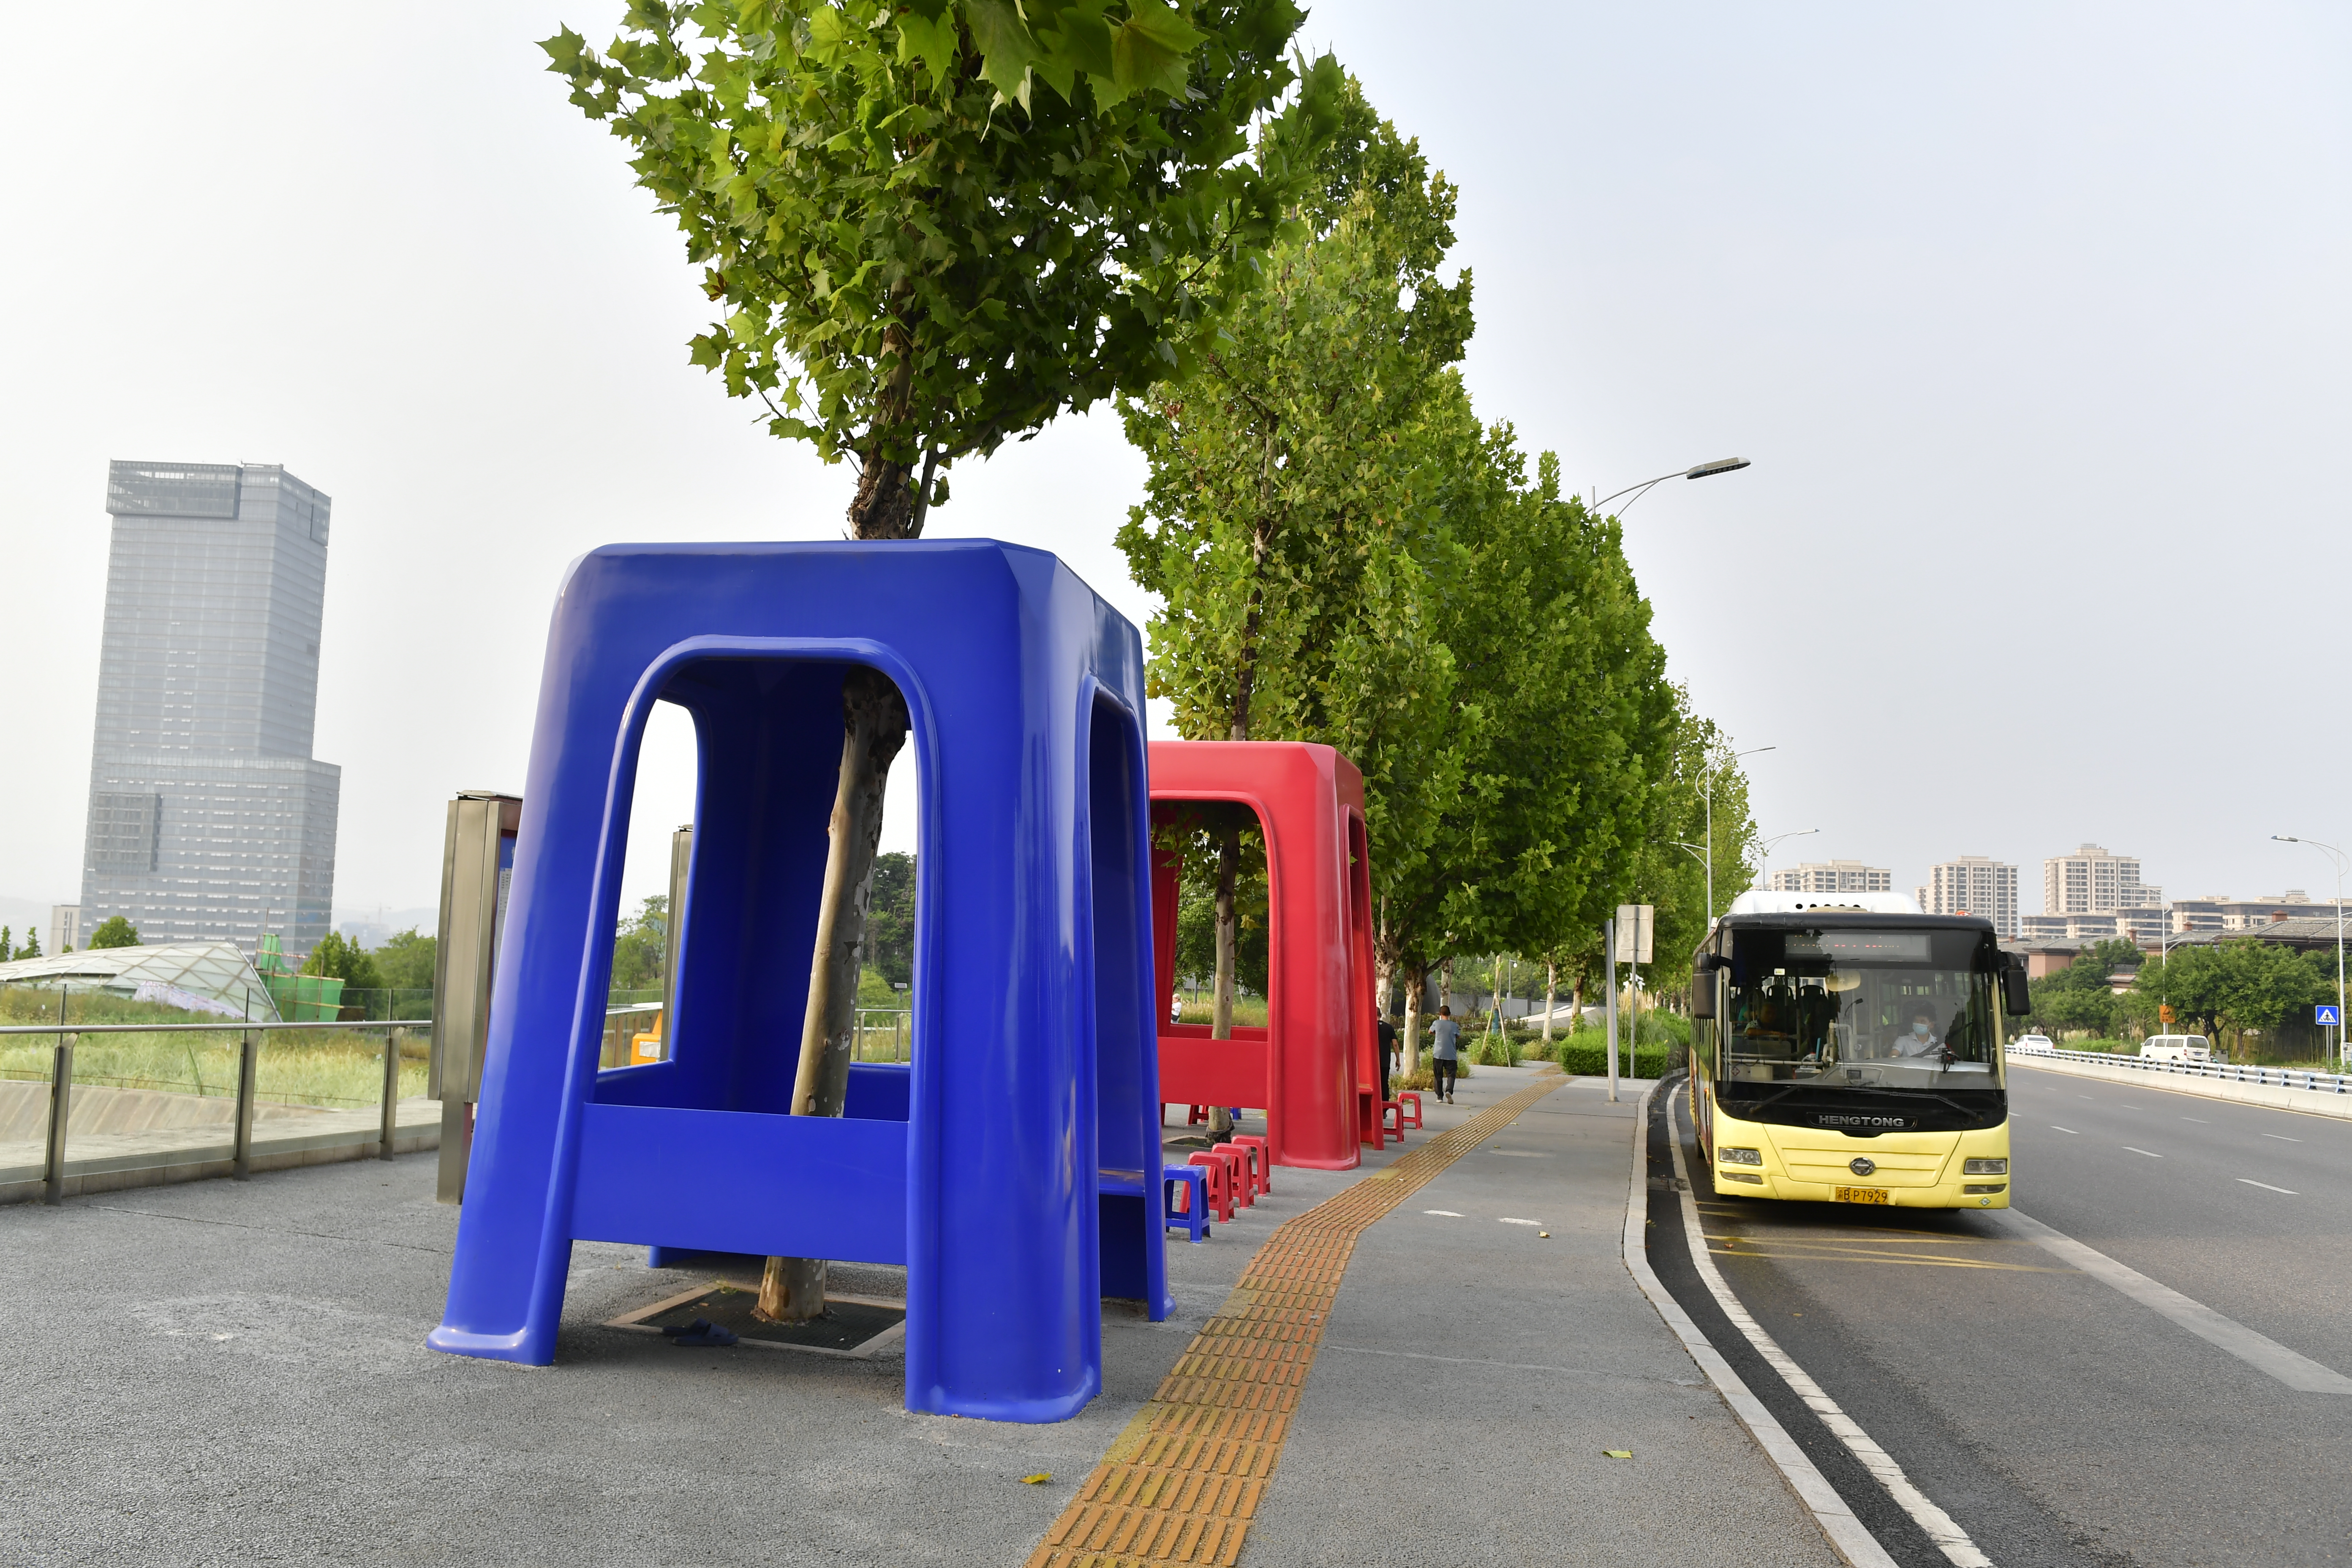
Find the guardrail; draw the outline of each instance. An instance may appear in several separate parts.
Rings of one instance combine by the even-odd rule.
[[[408,1029],[432,1029],[430,1020],[397,1020],[365,1022],[252,1022],[226,1020],[220,1024],[76,1024],[0,1026],[0,1037],[55,1036],[44,1165],[44,1203],[55,1205],[63,1202],[75,1044],[84,1035],[192,1033],[240,1036],[232,1140],[233,1173],[237,1180],[248,1177],[261,1036],[279,1032],[355,1033],[372,1029],[386,1030],[379,1142],[380,1158],[392,1160],[396,1129],[401,1045]]]
[[[2352,1094],[2352,1075],[2238,1064],[2152,1059],[2057,1047],[2047,1050],[2020,1050],[2013,1045],[2007,1047],[2011,1054],[2027,1058],[2051,1058],[2221,1081],[2237,1082],[2338,1094]]]

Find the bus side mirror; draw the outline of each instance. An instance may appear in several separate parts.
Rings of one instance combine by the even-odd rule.
[[[1694,963],[1689,1002],[1690,1016],[1696,1020],[1712,1020],[1715,1016],[1717,959],[1711,955],[1702,955]]]
[[[2024,1016],[2032,1011],[2028,978],[2024,963],[2012,956],[2004,967],[2002,974],[2002,990],[2006,1013],[2012,1016]]]

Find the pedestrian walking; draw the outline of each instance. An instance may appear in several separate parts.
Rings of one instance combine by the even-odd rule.
[[[1449,1104],[1454,1102],[1454,1089],[1458,1078],[1459,1023],[1451,1016],[1450,1005],[1442,1005],[1433,1029],[1433,1065],[1435,1092],[1440,1100]]]
[[[1376,1026],[1381,1062],[1381,1101],[1384,1105],[1393,1098],[1391,1084],[1399,1041],[1397,1030],[1387,1016],[1379,1017]]]

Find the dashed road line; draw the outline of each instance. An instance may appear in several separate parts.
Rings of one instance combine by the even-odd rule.
[[[2142,1149],[2126,1145],[2122,1147],[2128,1152],[2134,1152],[2147,1157],[2161,1159],[2165,1156]]]
[[[2242,1183],[2284,1195],[2301,1195],[2296,1191],[2286,1189],[2252,1179],[2243,1177],[2235,1179]]]
[[[2071,1135],[2080,1135],[2075,1130],[2056,1126],[2053,1123],[2052,1129]]]

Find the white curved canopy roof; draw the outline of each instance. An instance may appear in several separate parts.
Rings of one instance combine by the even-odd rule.
[[[223,1016],[276,1022],[278,1015],[267,989],[239,948],[226,941],[183,942],[86,951],[0,963],[0,984],[21,983],[61,983]]]

